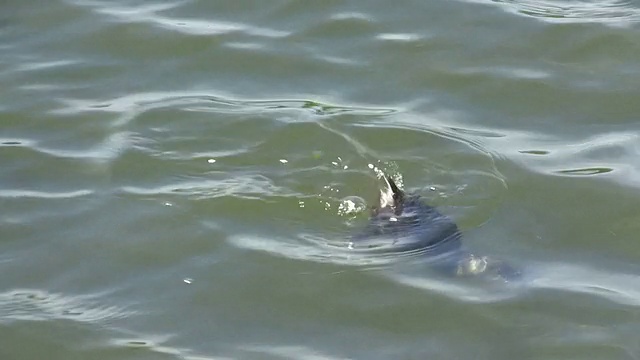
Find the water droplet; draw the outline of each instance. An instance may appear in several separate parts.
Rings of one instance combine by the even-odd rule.
[[[354,196],[349,196],[341,200],[338,206],[338,214],[344,216],[355,216],[366,208],[366,203],[364,199]]]

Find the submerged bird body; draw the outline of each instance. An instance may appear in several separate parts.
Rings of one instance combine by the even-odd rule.
[[[434,208],[424,203],[418,195],[408,195],[398,188],[391,178],[385,177],[386,187],[380,191],[379,203],[373,207],[371,216],[368,224],[362,232],[354,237],[354,246],[369,248],[381,247],[396,251],[427,250],[436,251],[440,254],[444,251],[452,251],[461,247],[461,234],[456,225],[450,218],[440,213]]]
[[[369,222],[363,230],[352,238],[351,246],[355,249],[379,250],[387,253],[411,251],[420,251],[431,256],[441,259],[440,267],[458,275],[476,275],[489,271],[505,279],[517,276],[518,272],[503,262],[490,260],[486,257],[479,257],[464,250],[462,246],[462,235],[457,226],[452,219],[438,212],[435,208],[424,203],[419,195],[407,194],[399,188],[391,178],[384,175],[385,186],[380,192],[379,201],[373,208]]]

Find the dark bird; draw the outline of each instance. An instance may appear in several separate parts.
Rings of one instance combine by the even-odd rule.
[[[519,272],[504,262],[472,254],[464,250],[462,244],[462,235],[457,226],[451,218],[440,213],[434,207],[427,205],[418,194],[407,194],[398,187],[392,178],[384,174],[385,187],[380,190],[378,203],[372,208],[369,222],[363,230],[352,238],[351,244],[354,249],[380,250],[387,252],[406,252],[411,251],[422,252],[437,259],[436,263],[438,267],[456,275],[467,275],[492,274],[505,280],[509,280],[518,276]]]

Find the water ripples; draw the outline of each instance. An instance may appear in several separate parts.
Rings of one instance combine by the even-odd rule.
[[[493,0],[492,2],[501,6],[517,14],[523,15],[550,22],[567,23],[600,23],[617,26],[628,26],[640,21],[640,10],[635,3],[628,1],[615,0],[601,1],[564,1],[556,0],[552,1],[526,0]]]
[[[253,36],[262,37],[277,38],[287,36],[289,32],[278,30],[258,27],[243,23],[237,23],[225,21],[205,20],[198,20],[183,18],[177,18],[160,14],[161,13],[179,7],[185,3],[181,1],[177,2],[162,4],[152,4],[137,6],[116,6],[111,2],[89,1],[73,1],[74,4],[91,8],[98,13],[109,16],[120,22],[129,24],[136,23],[145,23],[160,27],[165,30],[173,31],[190,35],[217,35],[238,32]]]
[[[249,202],[250,214],[268,211],[269,203],[291,203],[289,210],[281,209],[274,220],[294,225],[294,235],[289,237],[272,236],[266,237],[243,234],[231,236],[229,242],[238,247],[262,251],[295,259],[357,265],[380,266],[417,257],[421,254],[360,254],[344,251],[349,234],[356,227],[349,218],[362,218],[364,206],[359,207],[359,213],[341,213],[344,200],[355,195],[356,181],[368,180],[371,193],[357,194],[364,196],[378,193],[371,175],[363,176],[375,166],[368,162],[384,153],[394,153],[394,149],[375,148],[367,139],[384,130],[391,137],[403,137],[407,143],[428,141],[441,144],[431,155],[432,162],[419,166],[427,171],[429,196],[449,203],[449,209],[467,230],[480,226],[490,219],[507,187],[489,152],[474,137],[494,137],[500,134],[440,124],[435,117],[429,126],[422,117],[395,109],[329,104],[311,100],[247,100],[224,96],[208,95],[201,93],[144,93],[108,100],[63,100],[65,106],[53,111],[57,115],[74,115],[88,112],[114,114],[116,118],[111,124],[120,132],[136,138],[113,162],[116,168],[120,162],[142,162],[162,176],[164,164],[183,163],[192,169],[189,174],[177,174],[154,184],[147,181],[123,182],[118,191],[124,194],[136,196],[185,196],[189,199],[221,203],[220,209],[214,213],[224,217],[243,216],[237,201]],[[270,114],[269,127],[255,142],[244,139],[222,149],[211,149],[209,141],[200,143],[199,133],[185,132],[177,122],[156,119],[164,111],[171,114],[192,113],[199,116],[190,127],[222,127],[226,121],[212,121],[201,114],[211,114],[219,118],[233,120]],[[294,139],[299,136],[298,126],[306,126],[307,137],[326,138],[325,144],[340,139],[345,143],[333,158],[330,149],[319,147],[300,158],[300,150],[311,150],[308,143],[297,144]],[[291,149],[281,149],[282,154],[296,154],[294,158],[284,159],[273,153],[270,167],[255,167],[242,159],[263,156],[261,150],[281,147],[285,143],[291,144]],[[436,160],[456,151],[465,165],[464,171],[452,171]],[[303,191],[306,174],[313,176],[325,171],[323,190]],[[307,232],[315,224],[296,220],[319,211],[324,214],[318,219],[322,226],[315,232]],[[338,154],[355,152],[359,155],[354,159],[342,159]],[[419,159],[421,155],[397,154],[398,159]],[[392,162],[383,165],[399,175],[401,170]],[[190,152],[175,151],[188,142],[190,146]],[[462,193],[466,194],[465,203],[454,200]],[[384,121],[390,117],[396,117],[392,126]],[[149,115],[154,115],[155,121],[149,120]]]
[[[52,199],[67,199],[87,196],[93,194],[94,192],[90,190],[78,190],[67,192],[49,192],[29,190],[18,190],[0,189],[0,197],[11,198],[29,198]]]
[[[52,114],[63,115],[70,115],[89,112],[96,112],[119,113],[127,114],[124,119],[116,121],[114,125],[125,125],[137,116],[147,111],[165,108],[190,111],[238,114],[274,110],[304,110],[316,115],[332,115],[345,114],[364,115],[389,115],[399,111],[392,108],[381,108],[358,106],[344,106],[324,103],[312,100],[288,99],[254,100],[237,99],[229,95],[212,95],[201,92],[163,92],[131,94],[123,97],[109,100],[101,100],[59,99],[65,106],[51,111]]]
[[[96,304],[97,295],[91,296],[68,296],[61,294],[49,293],[45,291],[25,289],[16,289],[6,292],[0,293],[0,323],[6,323],[16,321],[32,321],[69,320],[94,323],[102,323],[117,319],[124,318],[133,315],[132,312],[113,306],[105,306]]]
[[[595,299],[604,299],[612,303],[640,307],[640,287],[638,283],[638,276],[630,273],[603,271],[591,267],[565,263],[531,261],[521,262],[516,265],[522,268],[523,278],[506,283],[502,282],[488,282],[483,278],[463,279],[456,279],[446,278],[429,275],[419,275],[403,272],[390,273],[386,275],[392,280],[402,284],[432,293],[438,293],[457,300],[474,303],[492,303],[513,300],[520,297],[550,290],[568,293],[568,296],[581,297],[585,295],[591,296]]]
[[[90,113],[114,114],[116,119],[111,123],[115,132],[105,142],[110,144],[79,151],[44,147],[33,140],[8,138],[1,141],[6,147],[30,148],[58,158],[105,159],[113,166],[139,151],[144,163],[158,162],[155,166],[162,175],[162,163],[193,162],[198,164],[190,173],[166,177],[157,185],[144,181],[118,183],[116,192],[136,197],[161,196],[185,196],[191,199],[212,202],[222,199],[227,203],[250,201],[249,206],[268,211],[269,204],[291,202],[290,210],[279,210],[276,220],[293,226],[294,236],[236,234],[226,240],[233,246],[298,260],[357,266],[363,271],[385,268],[392,264],[412,261],[422,255],[412,253],[362,254],[346,251],[348,234],[358,227],[339,214],[340,204],[345,197],[354,196],[354,179],[345,181],[350,174],[360,176],[368,171],[361,161],[396,151],[384,144],[378,144],[376,153],[367,141],[368,134],[383,130],[390,136],[402,137],[406,143],[425,141],[441,144],[433,147],[429,164],[420,166],[427,168],[428,187],[437,188],[436,199],[447,205],[457,220],[469,231],[489,221],[508,185],[496,164],[496,156],[516,159],[520,156],[536,157],[526,160],[528,169],[540,168],[545,173],[568,176],[608,174],[615,167],[610,162],[612,152],[634,148],[635,133],[610,133],[567,144],[566,140],[555,145],[552,139],[517,132],[484,128],[476,129],[451,121],[451,114],[435,115],[425,124],[424,116],[396,109],[338,105],[309,100],[276,99],[266,100],[248,100],[202,93],[158,93],[136,94],[109,100],[63,100],[64,106],[51,112],[57,115],[72,115]],[[277,133],[302,124],[313,125],[319,132],[344,139],[344,152],[355,151],[362,158],[353,165],[348,161],[337,162],[320,152],[318,159],[308,153],[305,166],[298,168],[293,159],[278,162],[275,154],[272,168],[255,168],[239,159],[256,155],[261,147],[274,148],[264,142],[279,143],[278,136],[271,140],[264,133],[258,144],[244,148],[236,146],[224,150],[192,149],[185,153],[178,150],[182,142],[197,141],[197,133],[180,135],[182,130],[170,121],[153,123],[147,115],[164,111],[203,114],[235,118],[260,116],[268,111],[276,120],[268,132]],[[399,283],[448,295],[461,300],[475,302],[498,302],[518,296],[510,288],[487,290],[461,283],[395,274],[391,277]],[[286,183],[282,180],[308,172],[312,174],[329,169],[336,180],[324,176],[331,188],[348,190],[338,196],[321,191],[307,192],[293,183]],[[71,198],[92,195],[94,190],[81,189],[64,192],[46,192],[27,190],[4,190],[0,195],[6,197]],[[314,232],[305,231],[311,224],[298,222],[302,212],[325,212],[319,220],[323,227]],[[464,164],[464,170],[456,171],[439,164],[437,159],[456,152]],[[230,212],[215,212],[226,216],[243,215],[239,208]],[[199,119],[202,126],[221,126],[206,119]],[[410,162],[414,155],[404,153],[398,157]],[[160,141],[159,136],[171,133],[171,141]],[[593,167],[593,158],[609,162]],[[362,219],[363,207],[360,212],[348,215]],[[460,193],[465,193],[464,202],[455,200]],[[282,150],[282,154],[294,154],[294,150]],[[545,286],[562,286],[549,282]],[[591,159],[580,162],[575,159]]]
[[[560,139],[542,134],[508,133],[504,139],[488,139],[490,146],[498,151],[501,155],[525,166],[528,170],[556,176],[594,176],[604,180],[633,187],[638,187],[636,179],[640,178],[640,173],[638,169],[631,165],[640,154],[640,148],[637,144],[638,134],[634,131],[611,131],[572,140],[566,138]]]
[[[0,323],[19,338],[17,349],[41,340],[21,327],[55,335],[50,328],[88,333],[72,351],[92,351],[116,358],[131,356],[197,359],[261,358],[392,358],[441,356],[452,358],[514,358],[527,352],[490,353],[520,344],[527,351],[561,351],[577,347],[611,346],[625,334],[634,345],[637,324],[615,322],[640,306],[634,263],[638,255],[634,189],[638,188],[637,61],[634,25],[640,18],[637,4],[630,1],[498,0],[415,2],[411,4],[285,1],[264,3],[170,1],[158,2],[67,0],[34,6],[11,1],[0,18],[1,137],[0,199],[4,202],[0,262],[4,288],[0,294]],[[496,256],[523,270],[521,281],[450,277],[435,273],[424,251],[353,251],[348,239],[366,224],[369,204],[377,197],[380,170],[399,177],[399,182],[454,219],[470,252]],[[60,345],[71,342],[61,330]],[[138,309],[117,306],[119,300]],[[352,350],[357,341],[366,349]],[[617,258],[615,265],[601,259]]]

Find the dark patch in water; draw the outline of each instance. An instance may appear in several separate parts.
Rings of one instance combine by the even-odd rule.
[[[612,171],[613,171],[613,169],[604,167],[594,167],[592,168],[573,169],[567,170],[561,170],[557,171],[558,173],[572,175],[596,175],[608,173]]]
[[[521,150],[520,153],[534,155],[547,155],[551,152],[543,150],[542,150]]]

